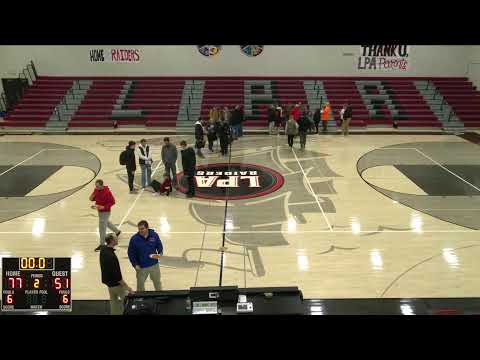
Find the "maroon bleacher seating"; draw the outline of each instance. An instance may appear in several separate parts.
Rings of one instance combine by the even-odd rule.
[[[309,105],[303,85],[303,80],[321,80],[332,107],[334,120],[339,124],[339,111],[348,99],[353,108],[352,126],[392,125],[395,120],[399,127],[442,127],[441,123],[413,84],[417,80],[431,80],[466,127],[480,127],[480,93],[467,78],[355,77],[277,77],[273,78],[261,77],[65,77],[41,76],[26,92],[16,107],[7,114],[3,126],[14,127],[40,128],[44,126],[75,80],[87,79],[92,81],[91,86],[71,120],[69,127],[113,127],[112,112],[126,81],[134,79],[135,83],[122,109],[143,110],[143,116],[116,120],[119,125],[131,125],[152,127],[175,127],[185,82],[190,79],[205,80],[205,84],[201,108],[201,118],[206,119],[212,106],[227,106],[244,105],[245,87],[244,80],[274,80],[274,100],[283,105],[299,103]],[[355,80],[381,80],[390,90],[400,111],[401,119],[394,119],[387,106],[381,106],[377,109],[377,114],[383,115],[381,119],[372,118],[355,84]],[[267,127],[267,114],[268,104],[257,104],[253,114],[246,117],[245,126],[263,128]]]

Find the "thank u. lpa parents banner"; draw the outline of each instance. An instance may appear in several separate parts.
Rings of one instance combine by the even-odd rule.
[[[106,49],[101,48],[97,49],[90,49],[90,62],[93,63],[139,63],[141,59],[141,55],[140,50],[136,49],[115,48],[111,49]]]
[[[405,72],[409,71],[411,46],[407,45],[361,45],[359,49],[359,55],[357,61],[357,70],[377,71],[398,72]]]

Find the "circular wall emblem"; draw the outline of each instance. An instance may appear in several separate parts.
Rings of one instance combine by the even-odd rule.
[[[222,47],[221,45],[198,45],[197,47],[199,52],[203,55],[207,57],[215,56],[216,55],[221,51]]]
[[[276,191],[284,185],[284,177],[279,173],[271,169],[257,165],[241,163],[217,163],[197,166],[196,170],[195,179],[196,197],[206,199],[223,200],[228,198],[230,200],[238,200],[258,197],[266,195]],[[178,174],[179,180],[179,191],[185,193],[187,192],[186,178],[183,178],[183,172]]]
[[[263,52],[264,46],[262,45],[240,45],[241,51],[246,55],[250,57],[254,57],[259,55]]]

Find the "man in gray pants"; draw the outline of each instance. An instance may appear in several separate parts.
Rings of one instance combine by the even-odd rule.
[[[157,233],[153,229],[149,229],[148,221],[143,220],[138,223],[138,233],[132,236],[129,243],[128,250],[128,256],[132,266],[136,269],[137,287],[137,291],[145,291],[145,282],[148,277],[152,280],[155,290],[159,291],[162,289],[159,263],[158,259],[163,255],[163,245]]]
[[[104,186],[103,180],[99,179],[95,182],[95,189],[92,193],[89,198],[90,201],[95,201],[95,205],[90,206],[92,209],[96,209],[98,211],[99,223],[99,245],[94,251],[99,251],[101,246],[105,244],[105,240],[106,232],[107,227],[114,232],[117,237],[120,235],[121,231],[113,224],[109,220],[110,217],[111,207],[115,204],[115,200],[108,186]]]
[[[176,164],[178,153],[177,149],[175,145],[170,143],[169,137],[164,137],[164,144],[162,147],[161,153],[162,161],[164,165],[165,169],[165,173],[171,176],[173,187],[177,190],[178,184],[176,173]]]

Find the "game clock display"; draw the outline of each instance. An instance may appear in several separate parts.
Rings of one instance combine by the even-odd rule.
[[[71,258],[23,257],[21,258],[2,258],[2,311],[40,310],[57,311],[72,311],[71,288]]]

